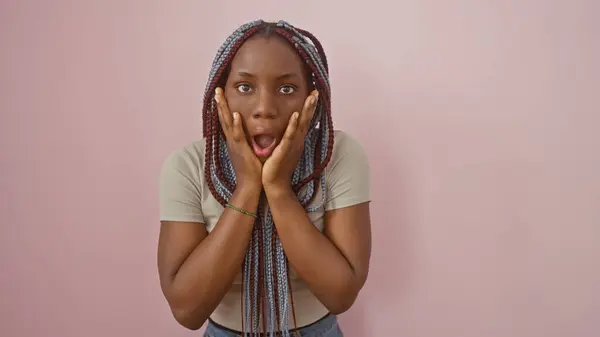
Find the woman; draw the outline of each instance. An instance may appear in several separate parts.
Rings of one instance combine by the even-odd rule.
[[[208,320],[206,335],[214,337],[247,335],[282,336],[343,336],[335,316],[350,309],[367,278],[371,245],[369,205],[369,168],[366,156],[360,144],[346,133],[334,130],[332,126],[328,66],[322,46],[312,34],[283,22],[267,23],[260,20],[243,25],[228,38],[216,54],[204,97],[203,118],[204,138],[172,153],[164,163],[160,180],[161,228],[158,249],[158,266],[162,290],[177,321],[189,329],[198,329]]]

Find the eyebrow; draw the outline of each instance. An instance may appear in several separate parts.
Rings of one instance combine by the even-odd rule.
[[[285,73],[276,77],[279,80],[288,78],[299,77],[299,75],[295,73]],[[247,77],[251,78],[256,76],[252,74],[247,72],[241,71],[237,73],[237,74],[242,77]]]

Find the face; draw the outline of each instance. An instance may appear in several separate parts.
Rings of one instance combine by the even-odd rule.
[[[282,138],[292,113],[296,111],[301,112],[305,101],[311,90],[308,84],[304,63],[293,47],[279,37],[267,37],[257,36],[246,41],[239,49],[232,61],[228,78],[223,90],[231,112],[238,112],[243,118],[247,139],[257,156],[264,161],[269,156]]]

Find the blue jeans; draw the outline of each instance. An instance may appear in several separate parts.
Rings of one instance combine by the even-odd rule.
[[[339,326],[336,316],[330,314],[316,322],[304,327],[298,329],[299,335],[301,337],[343,337],[343,334]],[[218,325],[211,321],[209,322],[203,337],[237,337],[241,336],[241,332],[234,331]],[[290,334],[293,337],[297,336],[293,330]],[[261,334],[261,336],[267,337],[269,334]]]

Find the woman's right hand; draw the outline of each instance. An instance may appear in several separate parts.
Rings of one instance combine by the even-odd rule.
[[[217,104],[218,115],[227,143],[232,164],[236,174],[237,187],[246,188],[250,191],[262,190],[262,164],[249,145],[245,136],[243,125],[243,119],[238,112],[231,113],[228,106],[226,99],[221,88],[215,89],[215,100]]]

